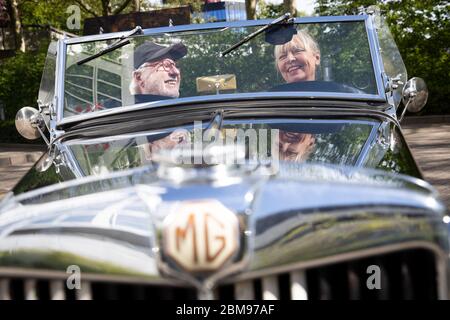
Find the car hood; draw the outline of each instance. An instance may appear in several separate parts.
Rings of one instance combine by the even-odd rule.
[[[243,166],[232,170],[200,169],[186,169],[182,179],[179,172],[174,174],[162,168],[146,167],[98,177],[88,177],[53,185],[15,196],[11,194],[2,201],[0,209],[0,266],[64,273],[68,265],[77,265],[92,278],[104,276],[139,279],[143,281],[166,281],[159,266],[161,251],[157,235],[164,230],[163,221],[169,206],[190,201],[216,200],[234,213],[241,223],[242,240],[239,272],[234,272],[233,277],[243,278],[300,264],[319,264],[344,254],[369,254],[367,250],[400,245],[424,246],[447,248],[446,227],[443,221],[444,207],[436,197],[435,191],[424,181],[367,169],[341,168],[319,165],[291,165],[285,164],[275,173],[262,166]]]

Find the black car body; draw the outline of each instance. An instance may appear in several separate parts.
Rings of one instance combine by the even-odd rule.
[[[418,87],[405,93],[406,71],[388,30],[371,15],[301,18],[267,27],[268,21],[249,21],[182,26],[143,30],[142,35],[122,33],[63,39],[50,48],[41,88],[39,112],[32,112],[33,128],[48,129],[48,150],[0,205],[0,293],[3,298],[101,299],[118,298],[154,299],[201,298],[238,299],[384,299],[388,298],[447,299],[448,239],[445,210],[435,191],[424,179],[402,135],[399,119],[401,98],[421,96]],[[127,88],[133,73],[133,48],[148,40],[168,45],[181,41],[188,49],[188,54],[177,62],[183,73],[179,98],[136,103]],[[315,81],[285,84],[274,66],[273,48],[289,40],[272,41],[292,28],[310,32],[320,45],[320,70]],[[219,55],[233,44],[266,25],[266,34],[255,37],[225,55]],[[70,290],[68,279],[74,269],[80,274],[80,290]],[[119,43],[119,48],[83,64],[79,61]],[[310,140],[304,151],[289,150],[299,137]],[[280,154],[285,138],[290,145]]]

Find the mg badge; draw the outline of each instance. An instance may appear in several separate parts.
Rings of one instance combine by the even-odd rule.
[[[164,221],[163,240],[164,253],[171,258],[182,268],[186,271],[192,272],[201,271],[213,271],[218,269],[224,265],[237,251],[239,243],[239,223],[236,215],[217,200],[205,200],[203,201],[196,201],[182,202],[181,205],[173,207],[174,211],[169,214]]]

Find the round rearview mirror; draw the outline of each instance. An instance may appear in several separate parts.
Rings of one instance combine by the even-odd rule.
[[[39,115],[40,117],[39,111],[31,107],[23,107],[17,112],[15,120],[15,124],[16,128],[20,135],[27,139],[32,140],[39,138],[41,136],[39,131],[37,127],[40,125],[42,130],[43,127],[39,120]]]
[[[422,78],[414,77],[408,80],[403,89],[402,95],[403,103],[407,106],[407,110],[414,113],[418,112],[423,109],[427,101],[428,95],[428,90],[425,82]]]

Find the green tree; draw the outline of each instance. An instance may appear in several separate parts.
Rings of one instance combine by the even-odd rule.
[[[257,14],[259,19],[274,19],[279,17],[283,14],[285,13],[284,7],[283,4],[277,4],[269,3],[263,0],[260,0],[258,4],[258,12]]]
[[[0,70],[0,100],[4,104],[6,111],[6,118],[13,119],[18,109],[24,106],[31,106],[36,107],[36,101],[44,63],[46,54],[42,47],[42,50],[38,52],[32,52],[18,53],[17,55],[2,62]]]
[[[424,78],[427,83],[429,91],[429,97],[427,105],[420,113],[435,114],[450,113],[450,106],[448,99],[450,92],[450,87],[447,82],[450,77],[450,50],[449,46],[450,40],[450,2],[441,0],[402,0],[398,1],[386,0],[381,2],[374,0],[342,0],[338,2],[327,0],[317,0],[316,13],[322,15],[336,15],[355,14],[372,5],[377,5],[384,16],[401,54],[408,71],[408,77],[416,76]]]

